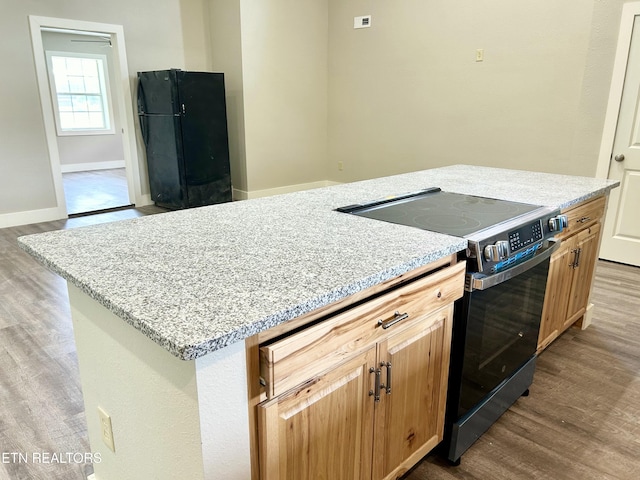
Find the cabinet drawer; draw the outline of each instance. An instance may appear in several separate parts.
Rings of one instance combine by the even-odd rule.
[[[586,226],[600,220],[604,214],[606,200],[603,195],[592,200],[580,204],[563,212],[568,217],[568,227],[557,237],[564,238],[574,234]]]
[[[463,295],[465,262],[461,262],[383,294],[298,332],[269,344],[260,347],[260,365],[261,375],[265,382],[267,398],[272,398],[316,376],[330,367],[367,348],[395,329],[411,323],[432,312],[451,303]],[[400,319],[396,324],[383,328],[396,319]]]

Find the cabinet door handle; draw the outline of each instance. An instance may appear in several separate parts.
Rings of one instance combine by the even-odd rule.
[[[386,367],[387,378],[386,379],[386,385],[384,385],[386,394],[391,394],[392,371],[392,366],[390,362],[381,362],[380,366],[382,367]]]
[[[387,329],[399,322],[408,318],[409,318],[409,314],[407,313],[400,314],[397,310],[393,317],[387,320],[382,320],[381,318],[378,322],[378,326],[379,324],[383,329]]]
[[[576,255],[575,259],[574,268],[578,268],[580,264],[580,257],[582,249],[583,248],[580,248],[576,249]]]
[[[380,402],[380,391],[382,386],[381,383],[381,369],[376,369],[371,367],[369,371],[371,373],[375,373],[375,385],[374,390],[369,390],[369,396],[374,396],[374,402]]]
[[[572,249],[571,252],[574,256],[573,259],[574,260],[569,263],[569,267],[574,269],[577,267],[578,249]]]
[[[574,269],[579,267],[580,260],[580,256],[582,249],[583,248],[576,248],[571,251],[574,255],[574,259],[572,263],[569,264],[570,267]]]
[[[591,220],[592,219],[588,216],[584,216],[579,219],[576,220],[577,223],[585,223]]]

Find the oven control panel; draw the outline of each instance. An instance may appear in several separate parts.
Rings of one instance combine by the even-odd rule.
[[[551,229],[549,220],[561,214],[558,208],[552,207],[540,207],[540,208],[506,222],[501,223],[467,236],[468,246],[466,253],[467,265],[470,271],[487,275],[507,269],[526,261],[529,257],[534,256],[543,242],[552,237],[557,231]]]
[[[485,260],[489,262],[498,262],[505,259],[513,259],[517,256],[516,253],[524,249],[529,250],[531,246],[538,244],[544,237],[542,222],[539,220],[509,232],[507,235],[508,240],[499,240],[492,244],[486,245],[483,250]]]
[[[508,235],[510,252],[515,252],[519,250],[530,246],[542,240],[543,236],[542,221],[537,221],[510,232]]]

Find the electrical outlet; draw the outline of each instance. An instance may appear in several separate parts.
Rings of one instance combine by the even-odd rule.
[[[109,415],[100,407],[98,407],[98,412],[100,420],[101,428],[101,434],[103,442],[115,453],[115,448],[113,434],[111,419]]]
[[[343,163],[344,162],[340,161],[338,163],[338,170],[341,171],[343,170]]]
[[[367,28],[371,26],[372,15],[366,15],[362,16],[354,17],[354,29],[365,28]]]

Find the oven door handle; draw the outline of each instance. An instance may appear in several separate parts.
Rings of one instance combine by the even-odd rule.
[[[469,275],[466,290],[470,292],[476,290],[485,290],[517,276],[538,265],[549,258],[557,249],[560,245],[560,241],[555,239],[549,239],[548,242],[549,245],[541,250],[532,258],[504,271],[488,276],[482,274],[476,273]]]

